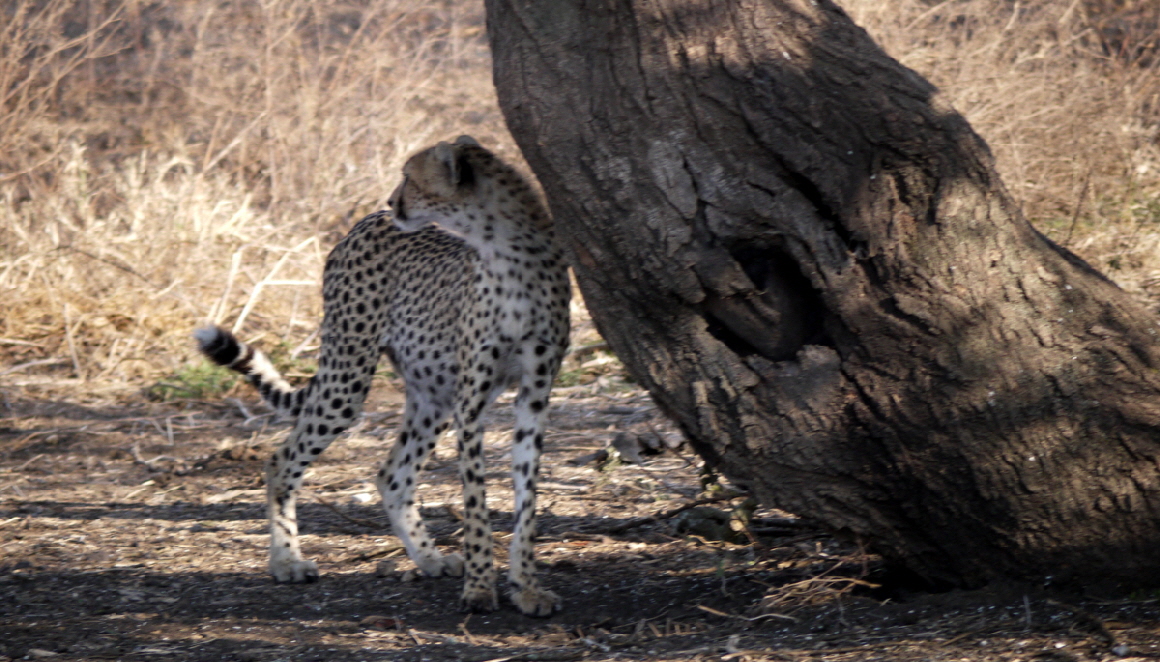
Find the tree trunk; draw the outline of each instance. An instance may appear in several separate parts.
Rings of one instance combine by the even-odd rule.
[[[830,0],[741,0],[695,3],[684,0],[487,0],[498,97],[511,130],[544,188],[595,323],[631,373],[681,426],[700,453],[767,503],[854,534],[938,585],[969,586],[1011,578],[1105,590],[1160,584],[1160,381],[1156,318],[1109,281],[1029,226],[999,180],[986,145],[930,84],[886,55]]]

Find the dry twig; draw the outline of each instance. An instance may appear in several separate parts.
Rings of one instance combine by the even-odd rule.
[[[344,513],[332,504],[318,495],[315,495],[315,499],[322,505],[349,522],[373,529],[382,529],[389,528],[388,525],[370,520],[350,516]]]

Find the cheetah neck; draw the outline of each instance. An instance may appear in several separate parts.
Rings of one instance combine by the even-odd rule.
[[[534,312],[546,310],[542,304],[554,288],[545,278],[545,274],[555,272],[563,262],[554,241],[551,227],[537,227],[529,213],[498,209],[486,216],[476,236],[466,238],[479,254],[476,288],[481,300],[492,305],[496,330],[500,337],[521,338],[544,322],[543,314]]]
[[[494,210],[480,210],[481,220],[468,225],[468,231],[461,234],[464,240],[478,252],[482,265],[491,265],[491,270],[503,273],[513,269],[518,272],[526,266],[533,266],[530,262],[550,258],[558,258],[558,252],[555,248],[554,234],[550,222],[544,223],[548,215],[540,208],[525,209],[512,205],[507,208],[496,206]]]

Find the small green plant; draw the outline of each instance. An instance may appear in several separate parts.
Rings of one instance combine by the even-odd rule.
[[[719,496],[725,494],[725,488],[720,484],[718,474],[707,462],[700,467],[699,474],[699,481],[701,485],[702,492],[708,496]]]
[[[294,345],[287,341],[283,340],[262,349],[277,370],[293,384],[302,378],[313,374],[316,370],[316,363],[313,357],[293,356]]]
[[[1153,602],[1160,601],[1160,590],[1156,589],[1137,589],[1128,594],[1128,600],[1134,602]]]
[[[593,378],[586,372],[580,369],[561,371],[557,377],[554,385],[558,387],[569,387],[581,385],[593,381]]]
[[[603,473],[609,473],[613,472],[620,467],[624,465],[624,461],[620,453],[616,449],[610,448],[607,456],[603,461],[598,463],[598,470]]]
[[[233,387],[239,377],[227,369],[213,364],[207,361],[200,361],[194,365],[187,364],[165,380],[159,381],[146,389],[146,395],[153,401],[169,401],[181,399],[206,399],[220,395]]]

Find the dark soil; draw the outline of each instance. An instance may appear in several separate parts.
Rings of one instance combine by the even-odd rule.
[[[785,513],[758,509],[746,526],[726,521],[746,514],[745,498],[703,488],[699,463],[642,392],[603,379],[587,386],[557,389],[542,478],[538,554],[545,583],[565,599],[564,610],[546,619],[526,618],[507,603],[493,614],[464,614],[456,606],[461,580],[418,578],[388,530],[370,479],[397,425],[398,394],[384,387],[361,428],[333,446],[313,467],[298,509],[305,553],[319,562],[323,577],[313,585],[277,585],[264,570],[267,543],[261,465],[287,427],[270,421],[255,404],[149,403],[139,396],[99,394],[76,384],[63,391],[28,385],[0,390],[0,660],[612,660],[1160,660],[1160,606],[1155,599],[1110,602],[1021,588],[932,594],[909,587],[853,542],[841,541]],[[444,439],[420,485],[425,514],[439,543],[453,549],[459,536],[458,478],[452,443]],[[489,501],[500,543],[510,535],[510,493],[505,466],[510,417],[502,404],[492,416],[486,443],[492,471]],[[624,453],[605,451],[614,440]]]

